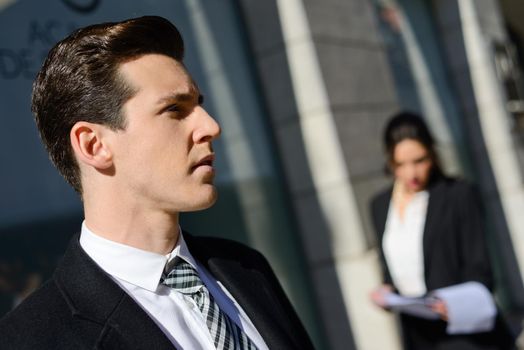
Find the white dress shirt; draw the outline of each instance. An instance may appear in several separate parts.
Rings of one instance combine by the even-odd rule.
[[[426,190],[416,193],[406,207],[403,218],[401,218],[392,200],[389,207],[383,241],[383,250],[391,277],[400,293],[405,296],[421,296],[425,294],[427,290],[425,283],[424,272],[423,241],[423,233],[425,224],[429,194]]]
[[[195,350],[200,349],[215,350],[214,344],[204,318],[193,299],[159,283],[164,269],[167,263],[177,256],[181,257],[195,268],[204,283],[220,308],[224,312],[240,327],[259,349],[263,350],[268,348],[256,328],[241,307],[223,285],[218,281],[200,264],[194,260],[186,245],[181,230],[177,244],[171,253],[166,256],[142,250],[106,239],[90,231],[84,221],[80,238],[80,244],[87,254],[118,284],[138,303],[166,335],[177,348]]]

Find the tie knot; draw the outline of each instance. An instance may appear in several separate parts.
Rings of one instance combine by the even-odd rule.
[[[174,265],[172,269],[168,274],[164,276],[161,283],[178,291],[184,294],[190,295],[196,293],[202,289],[203,283],[198,275],[196,270],[187,262],[180,258],[176,258],[177,260]]]

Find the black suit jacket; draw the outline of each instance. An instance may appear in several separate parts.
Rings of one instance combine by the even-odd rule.
[[[77,235],[73,239],[52,278],[0,321],[0,349],[31,349],[174,349],[172,344],[157,325],[138,304],[89,258],[80,246]],[[242,307],[250,318],[270,349],[314,349],[307,334],[266,260],[260,253],[241,244],[223,239],[194,237],[185,233],[184,238],[194,258],[204,265],[228,290]]]
[[[484,236],[483,217],[478,192],[469,184],[463,181],[442,177],[438,177],[431,182],[428,188],[429,198],[425,224],[423,234],[423,248],[425,280],[428,291],[468,281],[478,281],[491,290],[493,286],[493,278]],[[378,240],[380,255],[384,273],[384,283],[393,284],[382,249],[382,242],[392,191],[391,187],[374,198],[372,202],[372,218]]]
[[[425,283],[428,291],[469,281],[476,281],[485,285],[491,291],[493,287],[493,277],[484,234],[483,213],[479,196],[474,187],[464,181],[443,177],[434,177],[428,186],[429,196],[425,225],[423,233],[423,248]],[[405,349],[473,350],[480,349],[513,349],[513,336],[500,315],[497,318],[494,330],[490,332],[465,335],[447,335],[445,321],[430,321],[401,314],[404,345]],[[382,248],[382,243],[392,191],[392,187],[374,197],[371,206],[372,219],[378,239],[380,258],[384,274],[384,282],[394,286]]]

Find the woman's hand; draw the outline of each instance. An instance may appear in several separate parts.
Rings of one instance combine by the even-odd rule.
[[[439,314],[442,320],[447,321],[448,321],[448,312],[446,304],[443,300],[439,299],[435,299],[435,300],[431,302],[430,307],[433,311]]]
[[[385,296],[393,291],[393,287],[392,286],[387,284],[384,284],[378,288],[374,290],[370,293],[370,297],[373,303],[378,306],[382,308],[386,308],[386,305]]]

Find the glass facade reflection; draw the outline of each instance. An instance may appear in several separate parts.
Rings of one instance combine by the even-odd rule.
[[[49,276],[72,234],[79,231],[82,218],[81,203],[76,195],[61,178],[49,162],[38,137],[30,110],[31,83],[50,47],[75,28],[93,23],[147,15],[162,15],[177,25],[186,42],[186,65],[205,96],[205,108],[222,126],[223,134],[216,144],[219,199],[214,207],[203,212],[182,214],[181,221],[184,228],[193,234],[213,235],[238,240],[261,250],[269,260],[304,321],[312,328],[314,304],[309,294],[308,279],[292,215],[288,208],[277,158],[273,155],[271,139],[263,105],[259,99],[241,24],[234,1],[129,1],[117,4],[110,1],[87,1],[57,0],[46,2],[21,0],[0,4],[0,95],[3,127],[9,131],[0,141],[0,155],[3,163],[8,165],[0,174],[3,194],[0,198],[0,314],[4,314]]]

